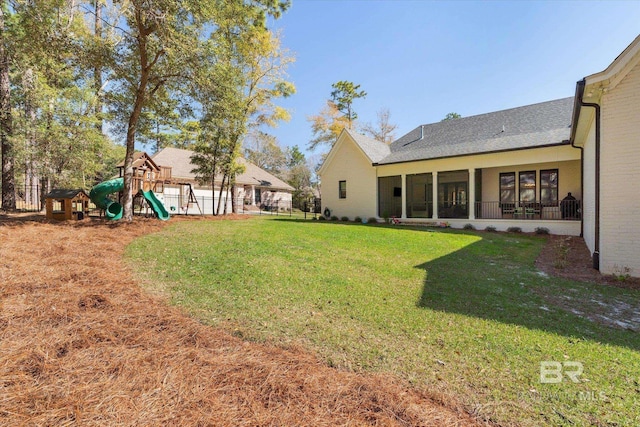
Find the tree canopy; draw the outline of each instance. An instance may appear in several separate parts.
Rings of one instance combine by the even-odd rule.
[[[311,123],[313,137],[308,145],[308,149],[313,150],[322,145],[334,146],[333,145],[344,128],[352,129],[358,116],[353,107],[353,100],[360,98],[364,98],[368,94],[363,90],[359,90],[361,86],[348,81],[340,81],[332,84],[331,99],[327,100],[325,107],[321,110],[319,114],[307,117],[307,121]]]
[[[459,114],[455,112],[451,112],[447,114],[441,121],[445,121],[455,119],[457,119],[463,117]]]
[[[225,188],[234,189],[235,176],[242,171],[237,162],[243,139],[250,130],[263,126],[272,126],[289,117],[288,112],[273,103],[278,98],[287,97],[295,92],[295,87],[286,80],[285,69],[293,60],[285,49],[281,48],[278,37],[255,23],[260,16],[260,9],[251,9],[252,13],[242,12],[245,5],[231,2],[219,11],[218,29],[212,33],[210,38],[203,46],[204,63],[209,65],[200,67],[193,82],[193,97],[198,101],[204,114],[200,120],[202,132],[191,161],[198,166],[193,170],[201,181],[211,183],[212,188],[217,175],[222,175],[222,184],[219,189],[218,201],[222,199]]]
[[[241,140],[250,128],[260,125],[272,125],[288,117],[288,112],[274,104],[275,99],[292,94],[295,88],[286,79],[285,68],[293,60],[280,45],[278,36],[267,29],[267,17],[278,18],[289,6],[289,1],[267,0],[209,2],[204,0],[139,0],[121,1],[14,0],[3,2],[0,14],[0,144],[2,159],[2,204],[5,209],[15,208],[16,186],[36,182],[42,184],[43,191],[54,186],[74,186],[87,188],[113,172],[114,158],[124,157],[125,186],[124,195],[125,220],[132,217],[132,161],[137,142],[157,150],[169,145],[187,148],[218,145],[214,150],[224,149],[213,169],[233,177]],[[113,143],[110,137],[121,138],[123,146]]]
[[[87,13],[93,13],[99,3],[79,3],[60,0],[15,0],[2,2],[0,53],[1,118],[0,122],[2,145],[2,204],[4,209],[14,209],[17,195],[29,204],[35,205],[51,187],[58,186],[86,188],[94,183],[96,178],[107,175],[114,165],[113,156],[117,156],[117,148],[102,132],[100,111],[97,107],[100,88],[96,87],[94,77],[100,65],[93,20],[87,19]]]
[[[327,99],[325,106],[319,114],[307,117],[307,121],[311,123],[313,137],[308,145],[309,150],[314,150],[320,146],[327,145],[330,147],[333,145],[344,128],[348,126],[348,122],[345,117],[341,114],[336,105],[333,101]]]
[[[353,121],[357,119],[358,115],[353,109],[353,100],[366,97],[367,93],[363,90],[359,90],[360,86],[348,81],[339,81],[331,85],[334,90],[331,93],[331,98],[335,105],[338,111],[340,111],[346,119],[348,127],[351,128]]]

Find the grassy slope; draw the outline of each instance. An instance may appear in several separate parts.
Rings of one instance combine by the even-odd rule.
[[[639,425],[640,419],[634,406],[640,395],[640,338],[637,333],[600,326],[552,305],[554,295],[569,294],[586,301],[596,291],[602,300],[618,299],[638,307],[640,297],[632,291],[548,278],[538,274],[532,264],[544,241],[531,236],[459,232],[430,232],[423,230],[270,219],[265,220],[180,223],[133,243],[127,253],[145,276],[171,295],[173,301],[212,325],[221,325],[248,339],[300,343],[314,350],[330,364],[347,368],[394,372],[415,384],[446,396],[455,394],[469,408],[504,425],[514,422],[523,425],[590,425]],[[581,383],[541,384],[539,377],[540,361],[580,361],[584,367]]]

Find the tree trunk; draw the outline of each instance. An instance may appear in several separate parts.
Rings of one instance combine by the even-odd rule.
[[[150,65],[148,57],[147,46],[148,36],[153,30],[144,26],[142,14],[137,5],[135,13],[138,32],[137,38],[140,63],[140,78],[136,90],[133,110],[129,117],[126,140],[126,153],[124,165],[124,193],[122,202],[124,210],[123,215],[123,219],[127,221],[133,221],[133,196],[132,192],[133,170],[133,158],[135,151],[135,137],[137,125],[140,117],[145,100],[150,73],[155,61],[155,59]],[[156,61],[161,54],[157,53]]]
[[[237,213],[236,200],[236,193],[235,176],[234,178],[230,180],[231,193],[232,203],[232,213],[235,214]]]
[[[40,206],[43,207],[45,206],[46,202],[45,196],[51,191],[51,183],[49,179],[47,178],[41,178],[40,181]]]
[[[122,205],[124,209],[123,214],[123,219],[129,221],[133,221],[133,199],[132,192],[133,170],[133,159],[135,151],[135,134],[136,128],[140,115],[144,98],[144,89],[139,86],[136,95],[134,107],[129,119],[127,131],[126,144],[126,151],[124,165],[124,184]]]
[[[230,176],[227,177],[227,182],[225,192],[225,202],[223,211],[223,215],[227,215],[228,205],[229,192]]]
[[[103,126],[102,109],[102,100],[101,96],[102,84],[102,68],[98,61],[95,61],[94,74],[94,87],[96,100],[95,103],[95,108],[94,112],[97,120],[96,127],[99,133],[102,133]],[[94,28],[94,36],[99,39],[102,39],[102,0],[94,0],[95,13]]]
[[[39,195],[36,190],[39,180],[35,158],[36,154],[37,137],[36,132],[36,113],[34,97],[35,81],[33,69],[29,68],[25,72],[23,76],[23,86],[25,95],[24,106],[25,117],[27,122],[26,147],[25,182],[25,201],[31,205],[39,205]]]
[[[14,169],[14,163],[13,152],[10,139],[12,134],[11,95],[11,90],[9,74],[9,59],[7,50],[5,48],[5,37],[4,16],[3,12],[4,2],[0,6],[0,152],[2,159],[2,208],[5,210],[15,210],[16,206]]]
[[[223,191],[225,187],[225,180],[227,179],[227,175],[226,172],[223,176],[220,189],[219,192],[219,198],[216,215],[219,215],[222,201],[222,197]],[[226,200],[225,202],[225,207],[226,205]]]
[[[212,176],[211,180],[212,190],[212,194],[213,198],[212,203],[212,214],[217,217],[217,212],[215,204],[215,181],[217,170],[218,156],[218,152],[217,148],[214,148],[214,151],[212,161]]]

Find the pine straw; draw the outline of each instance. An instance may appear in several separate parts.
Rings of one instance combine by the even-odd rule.
[[[0,425],[215,425],[219,426],[308,425],[318,426],[401,425],[457,426],[478,425],[463,410],[438,404],[426,394],[410,388],[390,376],[356,374],[327,367],[303,349],[284,349],[269,345],[245,342],[224,332],[201,324],[142,290],[122,262],[123,247],[135,237],[158,230],[165,224],[154,220],[137,219],[132,223],[107,223],[97,220],[61,223],[0,219]]]

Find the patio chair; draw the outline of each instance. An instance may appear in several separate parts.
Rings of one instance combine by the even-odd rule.
[[[515,207],[513,211],[513,218],[523,218],[524,210],[524,208],[520,207]]]

